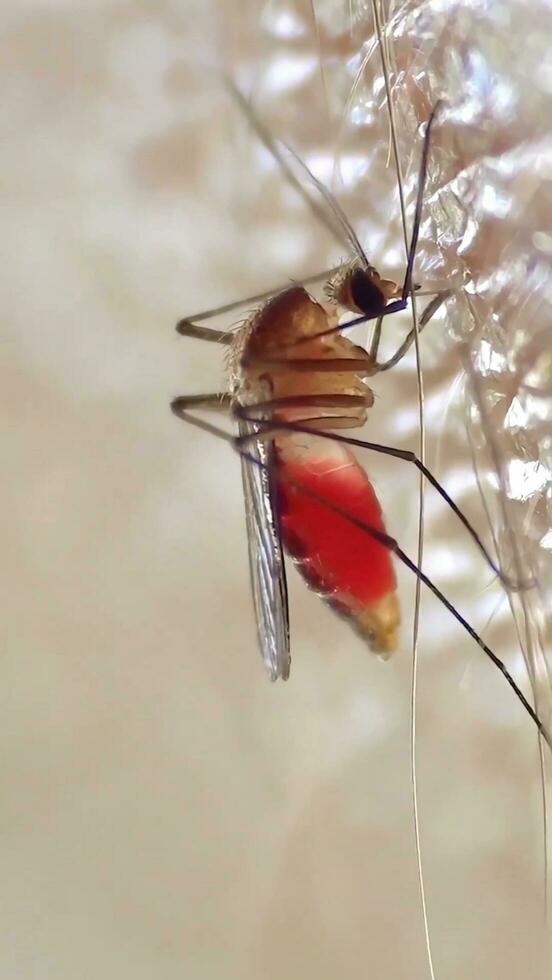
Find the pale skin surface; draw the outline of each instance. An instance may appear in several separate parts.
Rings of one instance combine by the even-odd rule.
[[[398,571],[406,642],[394,660],[384,666],[294,577],[291,583],[295,651],[291,681],[277,689],[266,682],[258,656],[250,605],[238,461],[225,446],[174,421],[167,402],[181,391],[219,390],[224,372],[216,349],[173,335],[177,317],[330,267],[341,256],[262,164],[206,65],[214,55],[213,26],[236,56],[258,51],[258,4],[121,6],[73,4],[4,6],[7,25],[18,29],[2,67],[9,139],[3,153],[5,325],[10,344],[3,384],[8,419],[2,505],[5,541],[3,647],[2,907],[6,940],[0,948],[0,973],[23,980],[182,980],[255,980],[286,975],[327,980],[370,972],[384,980],[417,980],[427,975],[413,858],[408,770],[409,621],[413,592],[411,579]],[[508,690],[432,601],[425,601],[422,620],[421,763],[424,832],[438,961],[448,979],[540,977],[538,805],[533,731]],[[470,513],[478,515],[456,379],[459,365],[437,318],[425,337],[430,462],[455,484]],[[498,600],[485,566],[456,524],[437,505],[428,514],[428,565],[481,629]],[[409,449],[415,446],[415,385],[412,358],[378,380],[368,436]],[[403,463],[373,457],[368,467],[385,504],[388,525],[409,553],[415,552],[415,481],[409,484]],[[289,138],[302,153],[328,130],[313,89],[294,95],[295,106],[311,105],[312,131],[301,145],[295,114],[278,98]],[[507,618],[501,612],[485,635],[508,654],[516,650]],[[366,184],[355,201],[354,217],[369,207]],[[385,272],[397,279],[403,255],[398,250]]]

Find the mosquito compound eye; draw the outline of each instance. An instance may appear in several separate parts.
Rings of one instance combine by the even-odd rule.
[[[365,314],[369,315],[379,313],[386,306],[386,300],[383,292],[375,283],[369,274],[365,271],[361,269],[357,269],[352,273],[349,284],[350,294],[356,308]]]

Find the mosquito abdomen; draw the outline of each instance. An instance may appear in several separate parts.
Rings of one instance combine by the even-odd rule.
[[[338,460],[335,443],[327,452],[327,444],[313,437],[309,446],[284,439],[278,447],[278,494],[280,529],[286,550],[295,560],[308,585],[319,593],[338,612],[350,619],[357,630],[369,643],[374,652],[386,657],[396,649],[400,616],[396,590],[397,585],[391,554],[386,547],[324,504],[325,500],[358,518],[377,531],[386,532],[381,508],[371,483],[354,456],[341,446]]]

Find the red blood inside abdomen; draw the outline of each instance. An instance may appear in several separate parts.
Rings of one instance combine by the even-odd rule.
[[[300,490],[300,486],[315,493],[379,531],[385,531],[381,509],[373,488],[363,470],[352,456],[345,461],[311,457],[305,460],[281,461],[279,467],[278,494],[282,539],[289,553],[300,561],[302,571],[308,582],[320,591],[345,598],[362,607],[372,604],[397,587],[390,551],[365,531]]]

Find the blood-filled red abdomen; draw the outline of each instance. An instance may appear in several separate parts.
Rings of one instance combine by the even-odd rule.
[[[382,512],[374,490],[364,471],[352,454],[341,447],[341,451],[318,456],[311,452],[300,454],[279,454],[278,477],[278,506],[282,539],[287,551],[296,561],[306,581],[341,613],[353,619],[357,628],[377,652],[388,655],[396,646],[399,611],[395,593],[396,579],[390,551],[367,532],[314,497],[323,498],[377,531],[385,532]]]

